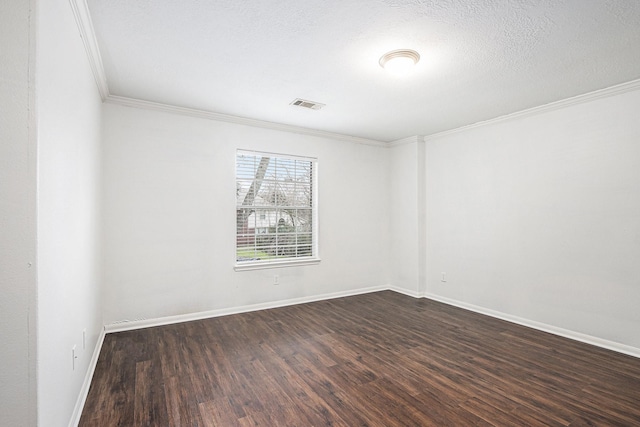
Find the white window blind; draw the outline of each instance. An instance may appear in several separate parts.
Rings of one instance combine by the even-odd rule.
[[[236,247],[236,265],[259,264],[271,264],[291,260],[300,260],[313,258],[315,254],[314,220],[315,216],[314,191],[314,179],[315,159],[256,152],[238,151],[236,158],[236,216],[237,220]]]

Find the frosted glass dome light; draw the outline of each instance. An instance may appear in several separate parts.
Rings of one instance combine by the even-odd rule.
[[[397,76],[403,76],[409,73],[418,62],[421,56],[416,51],[407,49],[401,49],[388,52],[381,57],[379,61],[380,66],[390,73]]]

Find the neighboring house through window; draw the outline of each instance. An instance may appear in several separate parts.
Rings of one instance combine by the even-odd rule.
[[[236,157],[236,269],[271,267],[294,263],[317,262],[316,207],[314,186],[317,163],[313,158],[300,157],[250,151],[238,151]]]

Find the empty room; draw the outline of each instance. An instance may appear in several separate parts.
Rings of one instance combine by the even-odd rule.
[[[0,426],[640,426],[640,2],[633,0],[345,0],[341,1],[9,0],[0,4],[1,63],[0,110],[0,334]]]

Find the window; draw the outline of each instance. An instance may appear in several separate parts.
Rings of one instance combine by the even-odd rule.
[[[314,187],[316,163],[316,159],[246,151],[238,151],[236,158],[236,270],[270,267],[293,264],[318,262],[316,246],[315,193]]]

